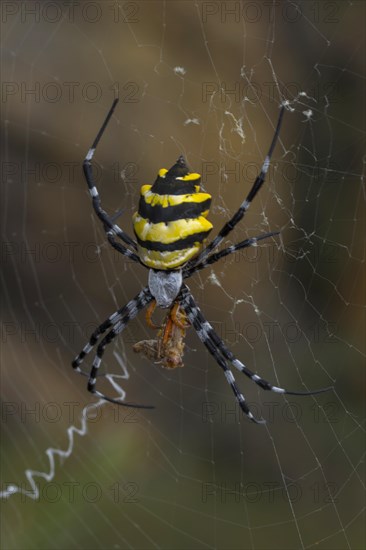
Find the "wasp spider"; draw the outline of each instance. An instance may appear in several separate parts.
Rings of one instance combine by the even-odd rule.
[[[229,364],[249,378],[263,389],[282,394],[309,395],[327,391],[330,387],[312,391],[289,391],[271,384],[253,372],[236,357],[219,337],[202,313],[184,280],[222,258],[277,234],[272,232],[250,238],[216,252],[214,251],[241,220],[263,184],[279,134],[285,108],[282,106],[272,142],[259,174],[248,194],[234,215],[222,228],[214,239],[206,246],[201,248],[213,227],[207,218],[211,202],[211,195],[200,191],[200,175],[189,171],[182,155],[170,169],[160,169],[155,184],[142,186],[138,210],[133,217],[133,225],[136,241],[128,236],[103,209],[93,176],[91,161],[97,146],[118,102],[116,98],[84,161],[83,168],[95,212],[101,221],[109,242],[119,253],[149,269],[148,284],[129,302],[106,319],[92,334],[89,341],[71,364],[76,371],[89,377],[87,390],[103,399],[126,407],[154,408],[149,405],[125,402],[105,395],[96,389],[98,373],[106,346],[116,338],[144,307],[148,306],[147,317],[149,325],[154,327],[151,316],[155,306],[168,310],[168,314],[159,334],[158,340],[144,341],[134,345],[135,351],[142,351],[147,357],[159,360],[167,369],[182,366],[184,330],[190,325],[194,328],[199,338],[223,371],[241,409],[254,422],[262,424],[265,420],[254,418],[235,380]],[[99,342],[89,375],[79,367],[84,359]]]

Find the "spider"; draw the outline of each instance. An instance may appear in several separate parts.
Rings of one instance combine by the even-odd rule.
[[[121,401],[107,396],[96,389],[98,373],[106,347],[118,336],[143,308],[149,306],[147,317],[149,321],[153,310],[156,306],[169,310],[160,341],[145,341],[134,347],[136,351],[142,351],[148,357],[162,358],[166,367],[174,368],[181,365],[184,331],[188,323],[194,328],[199,338],[221,368],[241,409],[250,420],[256,423],[265,423],[264,419],[257,419],[250,410],[229,366],[234,367],[263,389],[280,394],[311,395],[327,391],[332,388],[324,388],[312,391],[290,391],[271,384],[249,369],[231,352],[203,315],[184,280],[206,267],[239,250],[250,247],[279,233],[271,232],[247,239],[216,252],[213,252],[243,218],[251,203],[263,185],[278,138],[285,109],[282,105],[272,142],[259,174],[247,196],[234,215],[222,228],[217,235],[206,247],[202,246],[213,226],[207,219],[211,202],[211,195],[200,191],[200,174],[190,172],[182,155],[169,170],[161,169],[154,184],[142,186],[138,210],[133,217],[133,224],[136,240],[132,239],[115,222],[117,216],[111,217],[103,210],[93,174],[91,160],[118,102],[116,98],[83,162],[83,169],[95,212],[102,224],[108,240],[112,247],[131,260],[149,269],[148,284],[130,301],[107,318],[91,335],[89,341],[72,363],[74,369],[88,378],[88,391],[107,401],[123,406],[150,409],[154,406]],[[107,332],[97,346],[90,373],[81,371],[80,366],[86,356],[91,352],[101,336]]]

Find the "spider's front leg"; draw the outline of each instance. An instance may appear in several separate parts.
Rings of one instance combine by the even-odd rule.
[[[78,372],[85,375],[80,369],[80,365],[83,361],[86,355],[90,353],[94,346],[95,346],[100,335],[106,332],[109,328],[113,327],[101,341],[98,346],[96,354],[93,361],[88,383],[88,391],[107,401],[123,406],[141,408],[154,408],[153,406],[122,402],[105,395],[96,389],[96,384],[99,370],[105,350],[106,346],[112,342],[126,327],[129,322],[136,317],[139,312],[154,299],[147,286],[132,300],[113,314],[93,332],[88,343],[74,360],[72,364],[73,368]]]
[[[225,359],[221,354],[211,337],[210,334],[211,325],[207,322],[198,318],[198,314],[199,310],[193,301],[190,300],[191,296],[187,286],[183,285],[180,297],[180,303],[182,308],[185,312],[189,321],[195,330],[199,338],[214,358],[217,363],[223,370],[227,381],[230,386],[241,409],[248,418],[255,423],[260,424],[264,424],[266,420],[255,418],[249,407],[246,403],[245,397],[240,390],[235,380],[234,376]]]
[[[180,302],[190,322],[193,326],[199,338],[224,371],[227,379],[236,397],[241,408],[249,418],[255,422],[264,423],[255,419],[245,403],[245,399],[236,386],[235,380],[231,370],[227,367],[226,360],[230,362],[238,370],[243,373],[264,390],[268,390],[278,394],[301,395],[313,395],[329,391],[333,387],[328,387],[317,390],[300,392],[289,390],[273,385],[250,370],[239,360],[235,356],[227,347],[214,330],[210,323],[204,317],[194,299],[187,286],[183,284],[180,296]]]
[[[148,287],[144,287],[135,298],[119,309],[107,318],[104,322],[99,325],[91,335],[87,344],[83,348],[81,352],[76,356],[72,363],[72,367],[78,372],[84,375],[89,375],[79,369],[85,357],[92,351],[100,336],[106,332],[110,328],[114,326],[127,316],[131,316],[133,311],[142,309],[143,304],[148,304],[152,299]]]

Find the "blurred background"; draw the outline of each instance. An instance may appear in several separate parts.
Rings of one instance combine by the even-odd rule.
[[[2,502],[1,545],[3,549],[64,548],[195,548],[364,548],[364,259],[365,145],[364,4],[360,2],[106,2],[2,2],[2,48],[2,408],[1,491],[15,484],[19,491]],[[159,167],[169,168],[182,153],[193,171],[202,173],[202,185],[214,198],[209,218],[217,231],[244,199],[267,153],[282,102],[288,106],[265,186],[229,240],[230,244],[267,231],[281,231],[280,236],[234,255],[193,277],[189,285],[204,313],[220,335],[247,366],[275,384],[298,391],[334,385],[329,393],[304,398],[268,395],[238,373],[236,378],[255,415],[266,418],[266,426],[255,426],[242,416],[222,373],[191,330],[186,333],[185,368],[169,371],[132,352],[133,343],[154,337],[142,314],[105,353],[104,372],[126,376],[120,383],[129,401],[156,405],[153,411],[135,411],[108,404],[95,408],[84,379],[72,371],[71,361],[84,345],[94,327],[129,300],[147,283],[147,272],[111,250],[93,211],[80,166],[115,96],[121,100],[96,152],[94,167],[104,208],[110,213],[123,212],[118,222],[130,235],[141,184],[153,183]],[[28,470],[50,472],[48,448],[69,449],[68,458],[55,456],[50,477],[35,477],[39,497],[31,499]],[[67,431],[70,426],[80,427],[81,413],[88,404],[90,416],[84,437]],[[99,387],[113,396],[113,388],[105,381]]]

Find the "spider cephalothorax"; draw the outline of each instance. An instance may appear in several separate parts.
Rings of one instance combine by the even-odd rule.
[[[89,341],[71,364],[76,371],[89,377],[88,390],[102,398],[123,406],[146,408],[153,406],[125,402],[106,396],[96,389],[98,373],[106,346],[112,341],[143,308],[149,305],[147,317],[148,323],[152,328],[151,313],[156,305],[169,311],[160,329],[157,340],[146,340],[134,345],[134,349],[168,368],[182,366],[185,330],[189,325],[193,327],[201,341],[222,369],[242,411],[254,422],[264,423],[254,417],[237,385],[229,364],[248,377],[263,389],[282,394],[307,395],[323,392],[330,388],[325,388],[310,392],[289,391],[271,384],[253,372],[237,359],[216,333],[211,325],[203,316],[184,280],[209,265],[238,250],[255,245],[260,241],[277,235],[273,232],[247,239],[217,252],[213,252],[244,216],[251,203],[263,184],[279,134],[285,107],[282,106],[272,142],[260,172],[246,198],[232,218],[225,224],[211,243],[202,249],[202,245],[213,227],[207,218],[212,196],[200,191],[200,175],[189,171],[182,155],[169,170],[161,169],[154,184],[142,186],[138,211],[132,219],[137,242],[127,235],[102,208],[98,192],[94,180],[91,162],[94,152],[118,102],[116,98],[84,161],[83,168],[95,212],[102,222],[109,242],[118,252],[149,269],[148,285],[133,299],[106,319],[92,334]],[[90,373],[83,372],[79,366],[94,347],[104,332],[108,332],[99,342]]]

